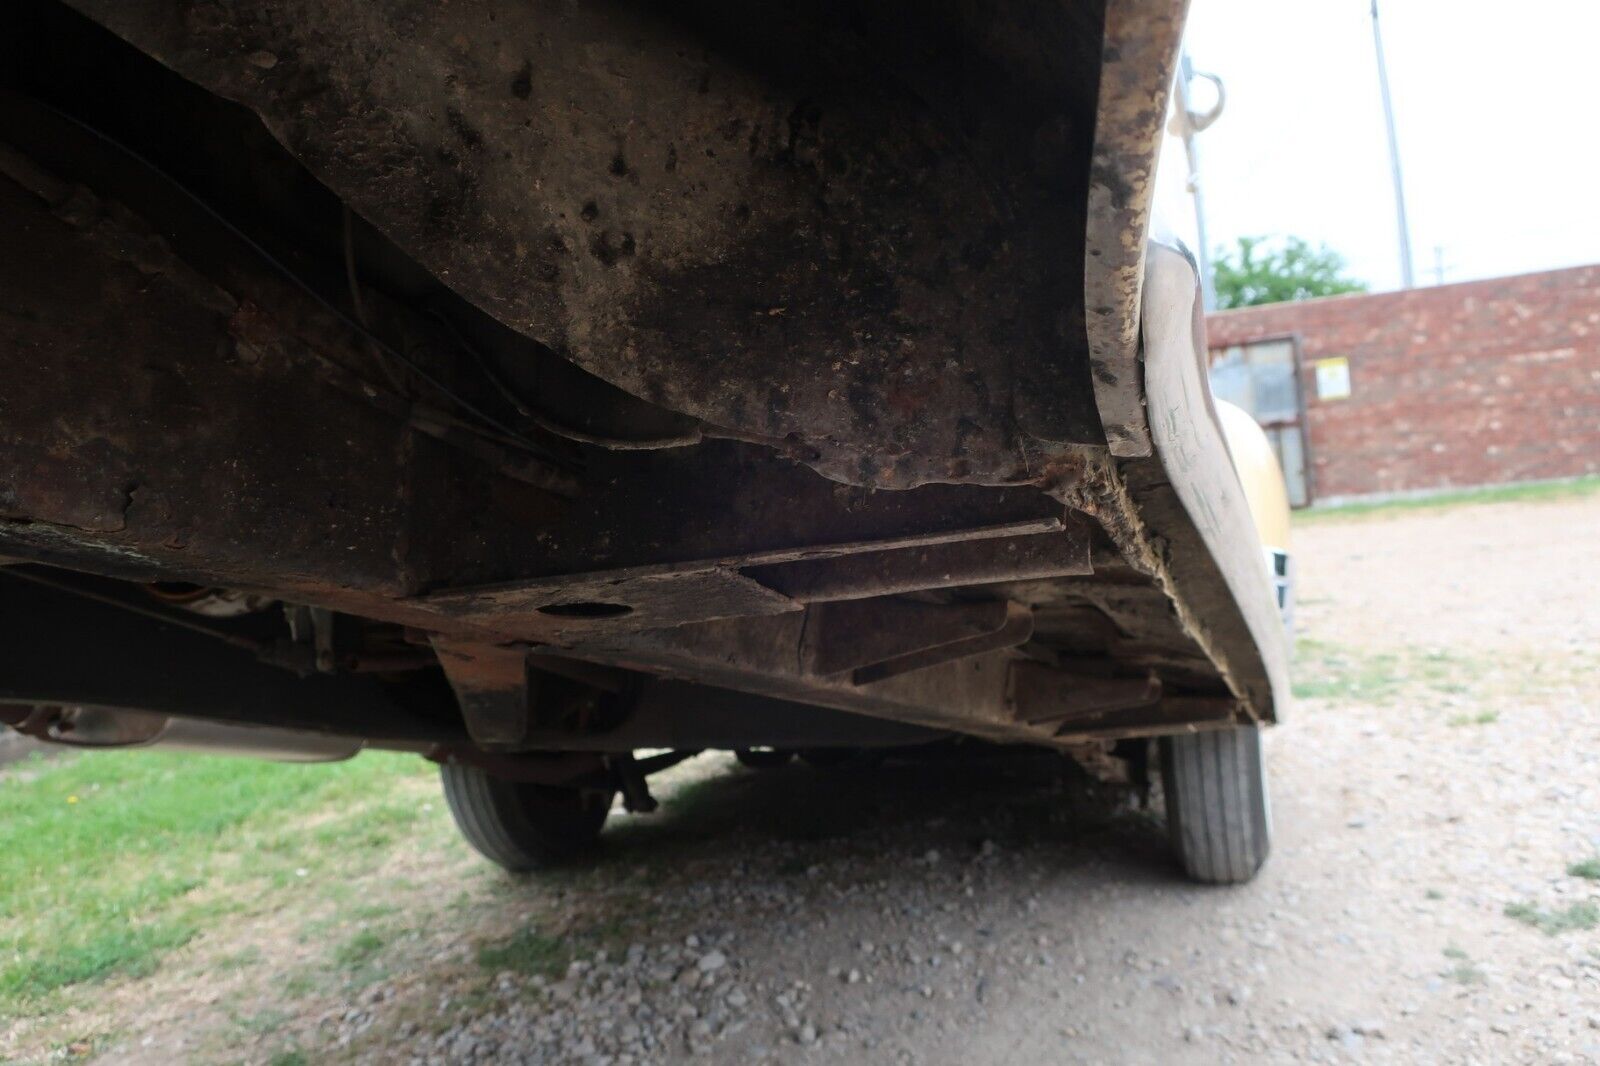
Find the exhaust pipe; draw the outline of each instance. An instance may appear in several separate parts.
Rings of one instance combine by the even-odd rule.
[[[426,754],[435,746],[428,742],[370,741],[365,738],[171,716],[156,712],[86,706],[38,706],[12,723],[18,731],[46,742],[91,749],[153,748],[258,758],[286,762],[309,763],[343,761],[370,747]]]

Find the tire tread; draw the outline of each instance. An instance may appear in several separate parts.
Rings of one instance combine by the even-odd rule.
[[[452,763],[440,766],[444,795],[459,830],[470,845],[482,855],[511,872],[523,872],[553,865],[594,844],[610,801],[588,807],[553,800],[565,790],[533,786],[494,777],[476,767]]]
[[[1230,884],[1248,882],[1263,865],[1270,850],[1270,829],[1265,783],[1262,773],[1259,729],[1253,726],[1168,737],[1161,741],[1164,790],[1166,794],[1169,829],[1175,851],[1190,877],[1203,883]]]

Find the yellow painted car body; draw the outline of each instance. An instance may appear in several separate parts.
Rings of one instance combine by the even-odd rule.
[[[1250,513],[1265,551],[1266,563],[1271,574],[1279,608],[1287,626],[1292,620],[1293,587],[1290,548],[1290,508],[1285,480],[1275,453],[1265,433],[1250,415],[1235,405],[1218,400],[1215,404],[1233,462],[1245,495]]]

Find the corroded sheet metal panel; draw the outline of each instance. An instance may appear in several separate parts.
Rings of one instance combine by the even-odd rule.
[[[1101,442],[1083,332],[1085,187],[1102,53],[1099,4],[1029,0],[931,5],[905,0],[861,4],[695,3],[660,9],[626,3],[316,0],[175,4],[162,0],[74,0],[72,5],[203,87],[249,106],[293,153],[365,218],[460,294],[519,331],[637,396],[742,432],[805,443],[828,476],[855,484],[902,488],[932,481],[1024,481],[1057,444]]]
[[[559,643],[598,633],[612,633],[735,617],[755,617],[801,610],[800,604],[722,565],[690,565],[647,568],[561,577],[443,593],[428,598],[428,605],[444,614],[523,639]]]

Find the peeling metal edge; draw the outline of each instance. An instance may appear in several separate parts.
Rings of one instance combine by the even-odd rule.
[[[1146,457],[1153,454],[1142,375],[1139,326],[1145,251],[1162,133],[1188,5],[1186,0],[1107,0],[1095,138],[1091,162],[1085,242],[1084,290],[1089,358],[1096,403],[1111,454],[1118,457]]]

